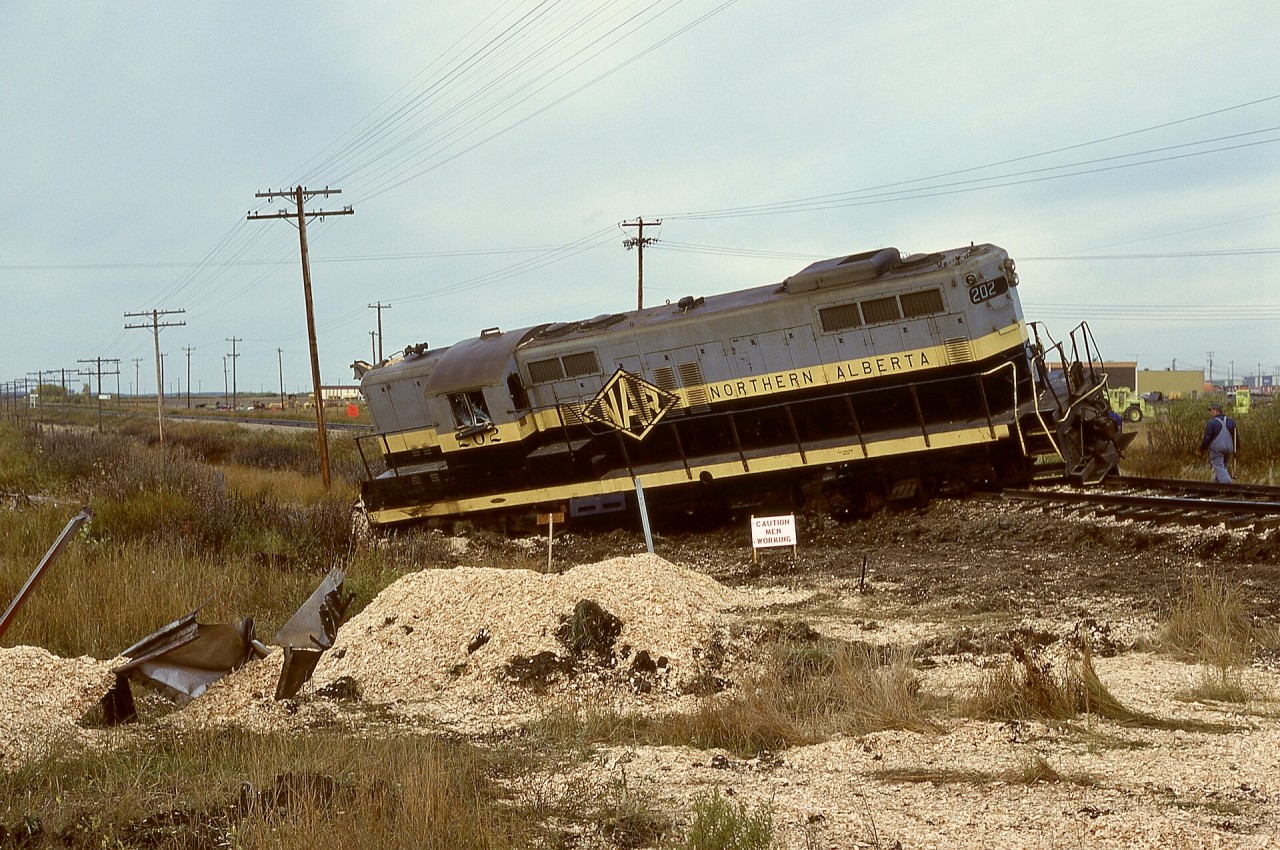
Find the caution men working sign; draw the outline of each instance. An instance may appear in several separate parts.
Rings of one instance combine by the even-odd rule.
[[[757,559],[759,549],[786,546],[792,547],[794,556],[796,550],[797,538],[794,514],[768,517],[751,517],[751,526],[753,553],[753,561]]]

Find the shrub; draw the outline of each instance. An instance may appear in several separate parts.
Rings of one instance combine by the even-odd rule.
[[[1197,449],[1207,420],[1205,398],[1184,398],[1162,404],[1158,413],[1144,422],[1143,433],[1128,453],[1123,468],[1132,474],[1172,477],[1202,476],[1207,473]],[[1227,411],[1237,422],[1241,450],[1235,456],[1236,471],[1232,474],[1247,481],[1265,482],[1274,480],[1276,463],[1280,460],[1280,404],[1268,403],[1254,406],[1248,411],[1237,415]]]
[[[774,828],[772,810],[763,804],[751,809],[745,803],[728,800],[716,788],[709,792],[698,793],[693,802],[693,819],[682,847],[686,850],[766,850],[774,845]]]

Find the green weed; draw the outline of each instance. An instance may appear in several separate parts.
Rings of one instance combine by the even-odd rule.
[[[772,810],[763,804],[751,808],[744,803],[727,799],[716,789],[696,795],[693,801],[693,816],[686,838],[679,846],[685,850],[766,850],[774,845],[775,832]]]

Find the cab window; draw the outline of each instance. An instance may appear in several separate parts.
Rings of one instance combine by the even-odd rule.
[[[482,390],[464,392],[449,394],[449,401],[455,424],[457,428],[467,428],[491,425],[491,418],[484,400]]]

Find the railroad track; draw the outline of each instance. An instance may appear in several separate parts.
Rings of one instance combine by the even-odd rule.
[[[1280,486],[1275,486],[1241,483],[1222,484],[1206,481],[1151,478],[1127,476],[1113,476],[1104,480],[1103,484],[1109,489],[1127,491],[1150,491],[1180,495],[1189,498],[1220,498],[1267,502],[1280,502]]]
[[[1013,489],[1002,491],[1005,499],[1023,504],[1026,508],[1114,518],[1154,524],[1263,530],[1280,527],[1280,487],[1248,484],[1218,484],[1196,481],[1119,477],[1104,482],[1104,491],[1057,488]]]

